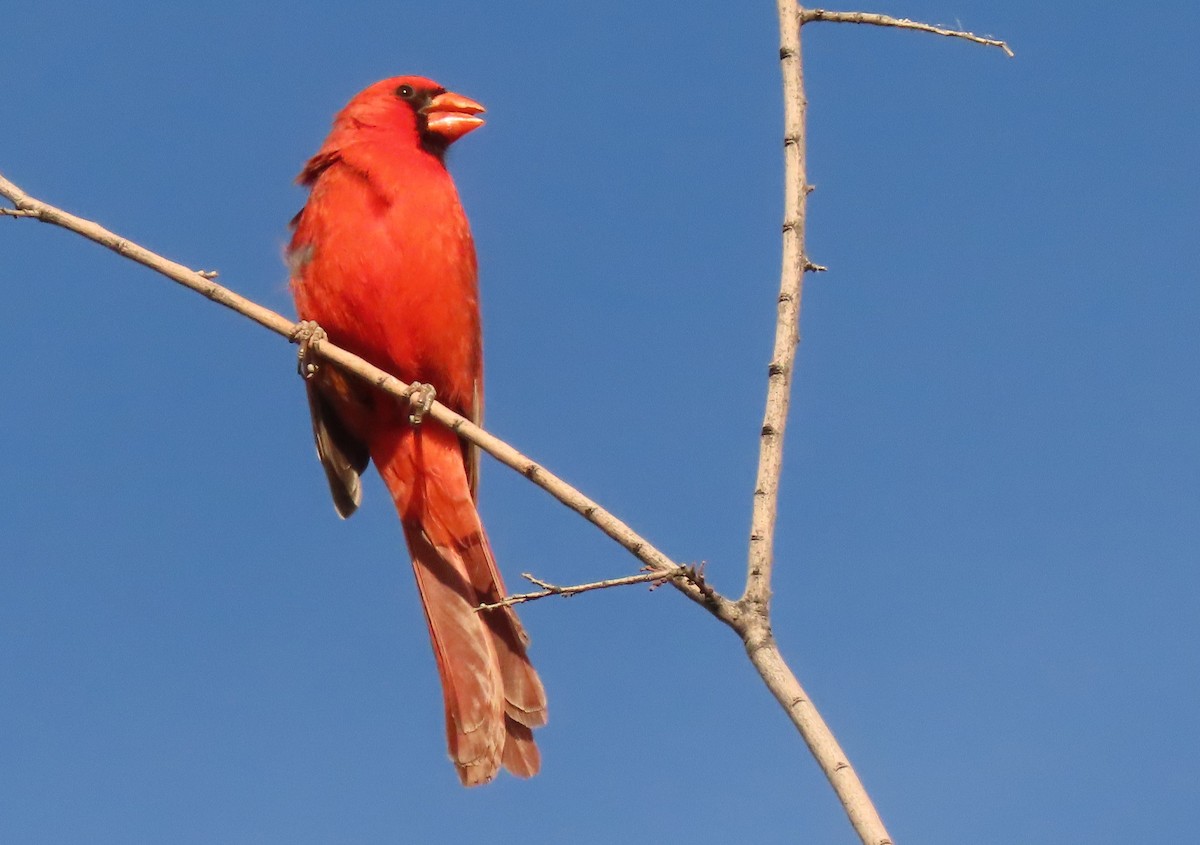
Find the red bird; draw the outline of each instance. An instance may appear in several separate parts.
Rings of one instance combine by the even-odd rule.
[[[357,95],[335,118],[331,133],[297,179],[310,188],[309,200],[293,222],[294,233],[288,252],[292,290],[301,319],[318,322],[332,342],[406,381],[432,384],[440,401],[475,422],[482,413],[482,354],[475,251],[468,224],[443,157],[450,144],[482,124],[482,105],[418,76],[380,80]],[[361,502],[360,476],[372,460],[392,496],[403,525],[443,687],[449,752],[464,786],[490,782],[502,765],[522,778],[538,772],[540,760],[531,730],[546,723],[545,691],[526,654],[527,638],[512,608],[475,612],[479,603],[494,602],[506,592],[475,506],[478,452],[432,418],[415,425],[405,404],[325,365],[307,383],[316,445],[339,515],[349,517]]]

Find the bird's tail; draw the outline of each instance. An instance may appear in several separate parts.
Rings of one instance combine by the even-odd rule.
[[[539,771],[540,757],[531,730],[546,723],[546,702],[543,687],[526,654],[527,637],[512,607],[476,612],[478,605],[497,601],[506,594],[471,493],[459,439],[452,431],[431,420],[418,426],[393,428],[371,443],[371,454],[399,510],[428,624],[443,689],[449,752],[463,784],[469,786],[490,782],[502,765],[517,776],[528,777]]]

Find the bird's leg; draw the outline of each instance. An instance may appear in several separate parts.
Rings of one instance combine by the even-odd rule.
[[[298,373],[306,380],[313,379],[318,369],[314,353],[317,346],[328,337],[324,329],[319,326],[315,321],[304,320],[299,322],[289,338],[299,344],[298,359]]]
[[[436,390],[432,384],[415,382],[407,398],[412,408],[412,412],[408,418],[413,425],[419,425],[437,397]]]

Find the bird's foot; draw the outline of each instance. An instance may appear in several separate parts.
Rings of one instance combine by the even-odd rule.
[[[308,380],[314,377],[319,367],[315,360],[315,351],[317,346],[328,338],[324,329],[314,321],[303,320],[299,322],[290,337],[291,341],[299,344],[298,359],[298,372],[303,379]]]
[[[413,425],[419,425],[432,406],[437,394],[432,384],[415,382],[412,386],[411,392],[409,393],[408,400],[412,408],[412,412],[408,418]]]

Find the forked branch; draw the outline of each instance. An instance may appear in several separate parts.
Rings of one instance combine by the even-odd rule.
[[[1011,57],[1012,51],[1004,41],[878,14],[805,9],[788,0],[777,0],[784,103],[785,209],[783,225],[783,257],[774,347],[768,369],[767,401],[760,436],[760,459],[755,484],[746,583],[742,597],[734,603],[710,588],[697,568],[679,565],[591,499],[521,453],[436,401],[426,413],[542,488],[602,530],[644,564],[644,573],[562,588],[527,575],[540,591],[510,596],[488,607],[507,606],[553,595],[567,596],[598,589],[641,583],[670,583],[738,633],[755,668],[794,724],[833,787],[860,839],[867,845],[892,845],[890,838],[863,785],[824,720],[781,655],[771,630],[770,607],[773,548],[782,461],[782,450],[799,329],[804,274],[826,269],[810,261],[805,252],[806,197],[811,190],[805,175],[805,112],[800,31],[804,23],[843,22],[918,30],[1000,48]],[[15,208],[0,210],[0,216],[37,219],[76,232],[179,283],[293,341],[302,339],[295,323],[215,283],[211,271],[195,271],[152,252],[91,222],[32,198],[0,175],[0,195],[9,199]],[[407,384],[327,341],[311,344],[311,352],[405,402],[420,386]]]

